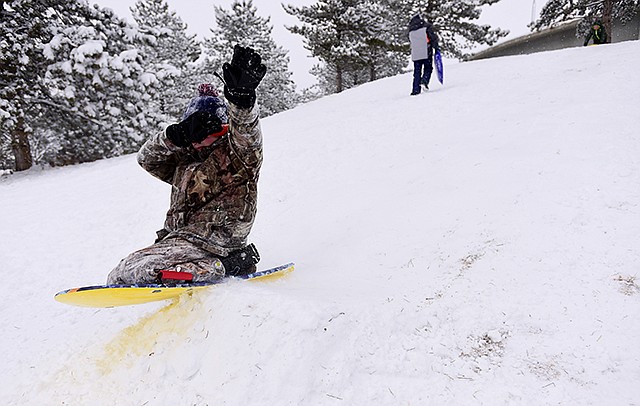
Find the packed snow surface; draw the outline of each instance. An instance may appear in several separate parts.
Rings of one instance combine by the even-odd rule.
[[[75,308],[53,301],[53,294],[66,288],[104,283],[107,273],[128,253],[152,243],[169,203],[169,187],[141,170],[132,155],[73,167],[26,171],[0,180],[0,258],[3,280],[0,290],[0,404],[37,405],[637,405],[640,398],[640,86],[640,41],[446,65],[444,87],[433,79],[430,92],[411,97],[411,74],[380,80],[262,120],[266,155],[260,182],[258,218],[250,238],[262,253],[261,269],[295,261],[296,271],[272,283],[230,282],[176,301],[110,309]]]

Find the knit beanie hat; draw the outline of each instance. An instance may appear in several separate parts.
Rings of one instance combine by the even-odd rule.
[[[196,111],[206,111],[216,115],[221,120],[222,124],[228,124],[228,119],[227,106],[223,99],[219,97],[219,94],[216,88],[211,84],[200,84],[198,87],[198,95],[191,100],[183,113],[182,120],[184,120]]]

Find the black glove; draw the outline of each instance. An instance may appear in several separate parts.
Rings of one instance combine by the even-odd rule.
[[[261,57],[253,49],[236,45],[234,48],[234,53],[231,62],[223,64],[223,75],[225,83],[224,93],[227,100],[241,107],[248,108],[252,108],[256,100],[256,95],[255,90],[265,75],[267,69],[265,65],[261,63]]]
[[[222,131],[222,122],[216,115],[205,111],[196,111],[181,122],[179,123],[170,125],[166,130],[166,134],[173,144],[183,148],[188,146],[193,143],[198,143],[202,141],[209,135]]]

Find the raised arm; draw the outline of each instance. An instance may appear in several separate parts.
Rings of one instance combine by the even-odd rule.
[[[229,103],[229,125],[231,141],[238,154],[246,160],[251,160],[252,155],[256,160],[255,150],[259,150],[261,157],[262,135],[259,123],[259,110],[256,104],[256,89],[266,74],[267,68],[262,62],[261,56],[252,49],[235,45],[231,62],[223,64],[223,76],[225,84],[224,90],[225,96]]]

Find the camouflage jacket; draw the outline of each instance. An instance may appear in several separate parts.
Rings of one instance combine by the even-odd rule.
[[[168,238],[181,238],[217,255],[226,256],[229,252],[244,246],[254,221],[257,208],[257,183],[263,158],[262,135],[259,123],[257,104],[250,111],[229,103],[229,132],[210,146],[198,151],[194,147],[178,148],[169,141],[164,131],[149,139],[142,147],[138,154],[138,163],[147,171],[159,179],[172,185],[171,201],[163,230],[158,231],[158,241]]]

